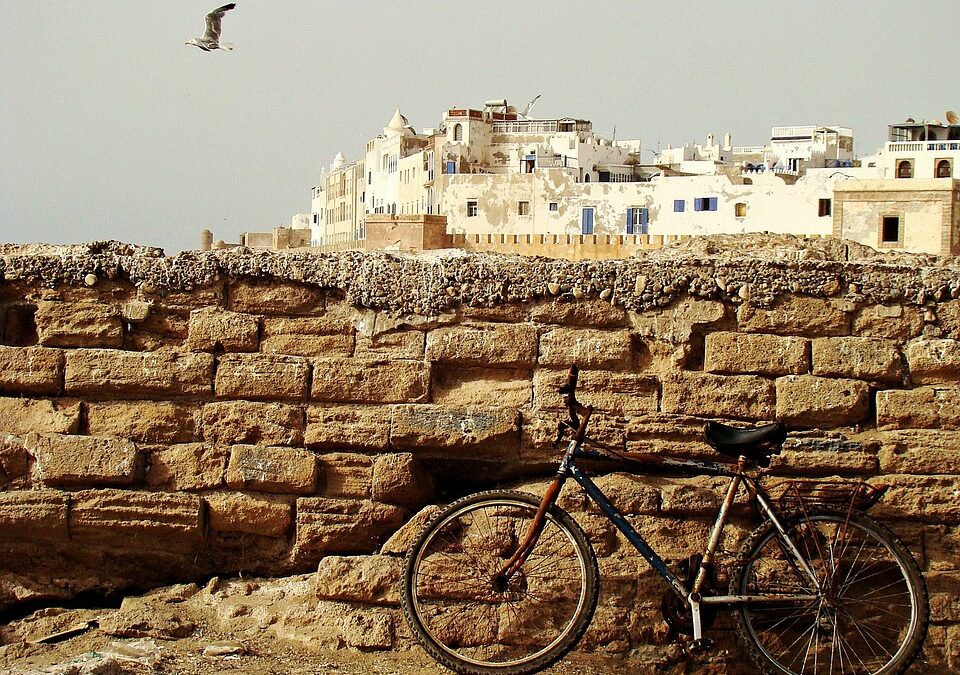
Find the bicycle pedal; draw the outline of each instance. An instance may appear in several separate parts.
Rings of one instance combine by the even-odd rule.
[[[697,640],[693,640],[690,644],[690,650],[696,652],[705,652],[710,650],[714,647],[715,643],[714,639],[710,637],[703,637]]]

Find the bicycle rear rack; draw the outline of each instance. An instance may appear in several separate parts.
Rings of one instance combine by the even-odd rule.
[[[847,509],[852,508],[861,511],[865,511],[877,503],[890,486],[873,486],[862,480],[854,481],[821,481],[815,480],[801,481],[791,480],[777,484],[777,487],[783,486],[783,490],[778,499],[780,510],[787,511],[799,509],[803,510],[814,505],[828,505]]]

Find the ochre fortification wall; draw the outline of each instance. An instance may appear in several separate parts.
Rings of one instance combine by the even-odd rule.
[[[311,573],[324,630],[310,632],[319,643],[390,649],[410,644],[398,606],[400,556],[432,505],[495,482],[540,489],[556,456],[551,443],[562,404],[556,390],[571,362],[581,365],[581,400],[596,407],[596,434],[629,450],[712,458],[700,435],[704,420],[782,420],[797,429],[769,470],[771,477],[863,477],[893,486],[872,513],[896,530],[921,562],[931,594],[931,627],[924,658],[932,670],[960,667],[960,263],[929,257],[882,257],[837,241],[807,242],[755,238],[702,240],[627,260],[577,262],[448,253],[414,257],[352,253],[324,256],[221,251],[164,258],[158,251],[114,244],[29,251],[8,247],[0,265],[0,606],[222,576]],[[658,612],[662,586],[615,530],[571,490],[560,501],[590,532],[604,574],[601,607],[583,645],[586,649],[645,650],[651,660],[678,653]],[[598,481],[666,557],[676,562],[699,548],[718,500],[706,479],[642,479],[613,473]],[[718,658],[738,659],[732,643]]]

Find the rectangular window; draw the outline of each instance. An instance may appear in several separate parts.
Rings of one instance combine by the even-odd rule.
[[[832,200],[828,198],[820,198],[818,204],[818,216],[822,217],[831,216]]]
[[[456,161],[447,161],[445,167],[446,165],[445,172],[447,174],[456,174]]]
[[[630,235],[635,234],[648,234],[648,222],[649,212],[647,208],[643,207],[632,207],[627,209],[626,234]]]
[[[740,202],[735,204],[735,217],[742,218],[746,217],[747,207],[746,203]]]
[[[674,200],[674,212],[685,212],[685,200],[679,199]]]
[[[881,226],[881,244],[899,244],[901,233],[900,230],[900,216],[883,216]]]
[[[478,216],[478,202],[475,200],[467,200],[467,217],[474,217]]]
[[[558,212],[558,202],[549,202],[548,209],[551,212]]]
[[[695,211],[717,211],[717,197],[700,197],[695,199],[694,202]]]
[[[594,207],[586,207],[582,209],[582,235],[592,235],[594,231],[594,219],[595,211]]]
[[[522,216],[526,216],[530,215],[530,201],[518,201],[518,215]]]

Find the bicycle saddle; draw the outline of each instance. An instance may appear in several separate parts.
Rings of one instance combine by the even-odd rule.
[[[751,428],[739,428],[726,425],[718,422],[710,421],[704,427],[704,438],[709,445],[722,454],[734,457],[744,456],[762,467],[769,467],[770,457],[780,453],[781,447],[788,434],[782,423],[773,423]]]

